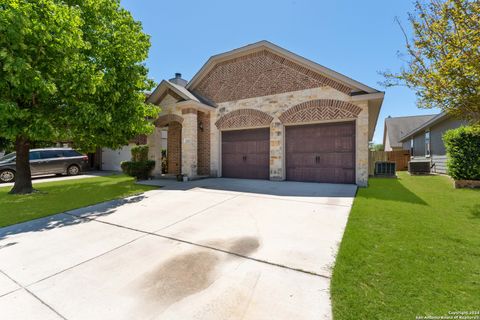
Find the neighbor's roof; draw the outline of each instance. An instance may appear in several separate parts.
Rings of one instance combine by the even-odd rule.
[[[421,115],[419,116],[391,117],[385,119],[384,136],[383,142],[385,146],[387,135],[388,135],[391,147],[401,147],[402,145],[400,138],[417,128],[436,116],[437,115]]]
[[[436,115],[426,122],[418,127],[412,130],[403,136],[400,137],[400,141],[402,142],[414,136],[419,132],[421,132],[430,127],[447,119],[450,118],[450,115],[446,113],[441,113]]]

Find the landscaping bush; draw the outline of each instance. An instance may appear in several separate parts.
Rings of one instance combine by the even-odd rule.
[[[132,161],[137,162],[148,161],[148,155],[149,147],[146,145],[139,145],[137,146],[136,146],[131,149]]]
[[[449,175],[456,180],[480,180],[480,126],[467,126],[447,131],[443,137],[449,160],[448,158],[447,166]]]
[[[131,151],[132,157],[132,161],[126,161],[121,163],[121,168],[124,173],[128,175],[136,178],[140,180],[144,180],[148,179],[152,171],[155,166],[155,161],[148,160],[148,151],[149,149],[147,145],[134,146]]]
[[[145,180],[149,178],[150,174],[153,169],[155,165],[155,161],[149,160],[145,161],[141,161],[137,162],[133,161],[126,161],[121,163],[121,167],[123,172],[128,175],[134,177],[135,177],[140,180]]]

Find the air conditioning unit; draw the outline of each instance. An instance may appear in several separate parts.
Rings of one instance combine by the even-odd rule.
[[[396,175],[396,163],[394,162],[375,162],[375,176],[387,176],[392,177]]]
[[[430,173],[431,165],[430,161],[410,161],[408,164],[408,170],[410,174],[428,174]]]

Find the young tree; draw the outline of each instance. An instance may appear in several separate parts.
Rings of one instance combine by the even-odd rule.
[[[415,13],[409,15],[409,20],[413,29],[413,38],[409,39],[405,31],[400,24],[406,40],[407,57],[406,66],[398,73],[385,72],[387,86],[403,84],[415,90],[418,97],[419,106],[425,108],[439,108],[457,117],[476,123],[480,123],[480,1],[464,0],[429,0],[431,2],[415,1]]]
[[[119,0],[3,0],[0,4],[0,131],[3,137],[14,141],[16,152],[16,181],[11,193],[32,193],[29,160],[29,147],[33,141],[47,141],[70,140],[82,150],[91,150],[97,146],[118,147],[139,133],[149,133],[153,128],[147,118],[157,116],[158,110],[155,106],[145,104],[145,92],[153,87],[153,83],[147,76],[147,67],[142,63],[147,57],[150,44],[148,36],[143,33],[141,24],[133,19],[129,12],[122,8]]]

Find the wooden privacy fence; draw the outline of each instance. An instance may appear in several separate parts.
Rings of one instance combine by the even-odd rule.
[[[410,154],[408,150],[401,150],[399,151],[369,151],[369,175],[374,175],[375,169],[375,162],[382,162],[386,161],[391,162],[396,162],[396,171],[406,171],[408,168],[408,163],[410,160]]]

